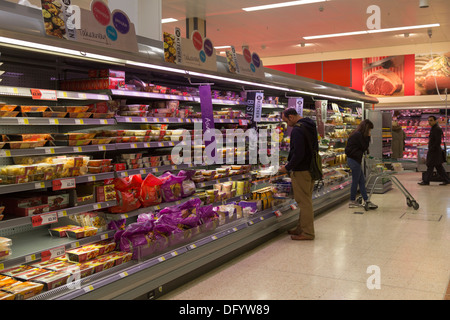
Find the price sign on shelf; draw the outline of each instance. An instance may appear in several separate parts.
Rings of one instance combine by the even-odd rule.
[[[65,255],[66,251],[65,250],[65,246],[60,246],[62,247],[59,247],[41,252],[41,261],[43,262],[60,257]]]
[[[70,178],[66,179],[54,180],[52,182],[53,191],[65,190],[70,189],[74,189],[76,186],[76,182],[75,178]]]
[[[31,89],[31,93],[33,101],[34,100],[40,100],[57,101],[57,94],[55,90],[51,90],[35,89]]]
[[[45,225],[52,224],[58,222],[58,216],[57,212],[53,212],[53,213],[44,214],[32,216],[31,221],[32,219],[32,225],[33,227],[37,227]]]

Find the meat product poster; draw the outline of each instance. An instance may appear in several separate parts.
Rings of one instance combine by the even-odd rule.
[[[415,95],[433,95],[437,94],[437,90],[444,94],[446,87],[450,93],[450,52],[445,53],[425,54],[417,54],[415,57]]]
[[[363,90],[366,94],[379,97],[386,96],[404,96],[404,71],[405,63],[404,56],[385,56],[383,57],[363,58]]]

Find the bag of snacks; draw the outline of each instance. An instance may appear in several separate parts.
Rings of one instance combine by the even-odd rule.
[[[162,182],[161,189],[162,195],[165,202],[172,202],[177,201],[182,199],[182,184],[186,177],[182,176],[178,177],[169,172],[167,172],[160,177]]]
[[[162,181],[158,178],[151,174],[149,174],[142,183],[140,188],[138,197],[143,207],[147,207],[157,205],[161,203],[162,201],[161,189]]]
[[[179,177],[185,177],[185,180],[183,180],[182,185],[182,198],[185,198],[193,195],[196,191],[196,186],[192,178],[195,175],[196,171],[194,170],[187,171],[181,170],[178,174]]]

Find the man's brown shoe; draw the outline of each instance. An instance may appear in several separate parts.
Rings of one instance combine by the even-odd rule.
[[[295,235],[297,236],[301,234],[300,232],[299,232],[295,229],[291,230],[289,230],[287,231],[289,235]]]
[[[314,240],[314,238],[303,235],[292,235],[291,238],[293,240]]]

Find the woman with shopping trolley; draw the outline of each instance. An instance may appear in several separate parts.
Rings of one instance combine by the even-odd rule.
[[[345,153],[347,157],[347,162],[352,172],[352,180],[350,200],[349,208],[363,207],[371,209],[377,209],[378,206],[369,201],[366,189],[365,178],[362,167],[362,160],[365,152],[369,153],[369,146],[371,138],[371,131],[374,127],[373,123],[367,119],[361,122],[355,130],[351,134],[349,138],[345,149]],[[360,203],[356,201],[356,197],[358,186],[364,202]]]

